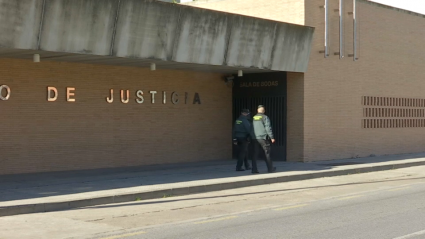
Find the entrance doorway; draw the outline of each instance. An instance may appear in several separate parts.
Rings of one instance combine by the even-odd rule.
[[[271,154],[272,159],[276,161],[286,161],[286,76],[286,72],[280,72],[278,73],[264,73],[248,74],[244,77],[236,78],[233,90],[233,122],[238,118],[242,109],[249,109],[251,113],[250,117],[256,114],[258,105],[264,105],[266,111],[266,115],[270,118],[273,132],[276,140],[275,144],[272,145]],[[237,148],[234,146],[233,155],[235,159],[237,156]]]

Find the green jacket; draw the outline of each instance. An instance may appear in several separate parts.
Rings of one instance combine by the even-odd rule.
[[[234,124],[233,131],[233,139],[242,138],[246,138],[250,135],[251,129],[251,125],[248,120],[246,116],[241,115],[235,122]]]
[[[270,139],[274,139],[274,137],[269,117],[263,114],[257,113],[253,118],[253,128],[251,136],[254,139],[267,139],[267,135]]]

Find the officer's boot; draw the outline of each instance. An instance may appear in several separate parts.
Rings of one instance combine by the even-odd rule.
[[[246,170],[250,170],[251,168],[250,164],[248,160],[248,157],[246,157],[244,161],[245,168]]]

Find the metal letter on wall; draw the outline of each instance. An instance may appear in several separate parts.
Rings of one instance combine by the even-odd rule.
[[[171,100],[173,104],[178,104],[179,100],[178,97],[178,93],[174,92],[173,92],[171,96]]]
[[[121,90],[121,102],[124,103],[128,103],[129,101],[129,90],[123,91],[125,90]],[[126,92],[126,99],[124,99],[124,92]]]
[[[343,35],[344,37],[343,30],[343,16],[344,18],[343,11],[343,6],[344,8],[343,1],[345,0],[339,0],[339,28],[340,32],[339,36],[340,40],[339,38],[340,49],[339,50],[340,54],[340,58],[341,60],[344,56],[344,40]]]
[[[201,102],[200,97],[198,93],[195,93],[193,101],[193,104],[201,104]]]
[[[356,1],[358,0],[353,0],[353,59],[355,62],[358,58],[357,57],[357,14],[357,6]]]
[[[150,91],[151,97],[151,102],[154,103],[155,103],[155,93],[156,95],[157,91]]]
[[[166,104],[166,93],[167,92],[163,91],[163,104]]]
[[[325,53],[325,57],[326,59],[329,55],[329,0],[325,0]]]
[[[113,101],[113,89],[110,89],[110,96],[108,97],[106,97],[106,101],[109,103],[112,103]]]
[[[9,86],[5,85],[1,85],[0,88],[0,99],[4,101],[9,99],[10,97],[11,91]],[[6,95],[4,96],[3,97],[2,93],[5,88],[6,92]]]
[[[58,96],[58,92],[56,88],[54,87],[47,87],[47,100],[50,102],[56,101]],[[52,93],[51,95],[52,91],[54,93],[54,97],[52,97]]]
[[[138,90],[136,93],[136,98],[137,96],[136,101],[139,105],[140,104],[144,102],[143,92],[142,90]]]
[[[75,98],[70,98],[76,95],[74,94],[76,93],[70,91],[75,91],[75,88],[71,87],[67,87],[67,101],[70,102],[75,102]]]

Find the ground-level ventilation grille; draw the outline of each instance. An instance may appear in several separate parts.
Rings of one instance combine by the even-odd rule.
[[[362,127],[365,128],[412,128],[425,127],[425,119],[363,119],[362,122]]]

